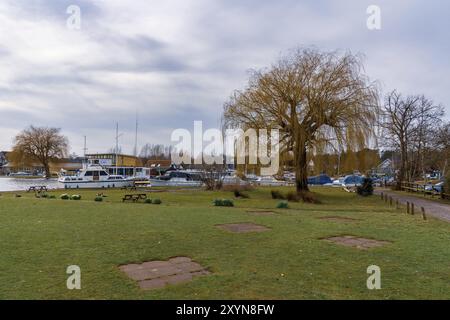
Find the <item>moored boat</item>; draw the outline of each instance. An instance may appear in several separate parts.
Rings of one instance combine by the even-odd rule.
[[[134,180],[130,178],[126,178],[119,175],[110,175],[101,165],[94,163],[88,163],[85,167],[74,175],[68,175],[64,172],[61,172],[58,178],[58,186],[65,189],[84,189],[91,188],[89,189],[108,188],[119,188],[131,186],[134,184]]]

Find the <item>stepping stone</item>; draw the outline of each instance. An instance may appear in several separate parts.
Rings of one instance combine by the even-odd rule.
[[[359,221],[359,219],[349,218],[350,217],[334,216],[327,216],[323,217],[320,217],[317,219],[330,221],[337,222],[350,222]]]
[[[274,215],[275,213],[276,212],[270,211],[258,210],[260,211],[254,210],[256,211],[250,210],[252,211],[245,211],[248,213],[252,215],[259,216],[265,216]]]
[[[236,223],[232,224],[227,224],[217,225],[217,227],[230,232],[237,233],[261,232],[269,231],[270,229],[264,226],[256,224],[250,223]]]
[[[376,247],[380,247],[391,243],[390,241],[386,241],[380,240],[370,239],[359,237],[348,235],[343,236],[336,236],[323,239],[323,240],[345,246],[365,250]]]
[[[145,290],[160,289],[165,287],[168,285],[175,285],[191,281],[194,277],[207,275],[211,273],[199,264],[186,257],[175,257],[165,261],[150,261],[139,264],[120,265],[119,269],[132,279],[138,282],[141,289]]]

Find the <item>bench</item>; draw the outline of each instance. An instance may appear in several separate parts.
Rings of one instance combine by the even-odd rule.
[[[132,190],[130,191],[134,190],[137,190],[136,186],[125,186],[120,188],[122,189],[120,190]]]
[[[34,191],[35,192],[45,192],[43,191],[47,192],[48,190],[46,186],[30,186],[27,191],[28,192]]]
[[[145,194],[127,194],[122,198],[122,202],[128,201],[139,202],[137,201],[141,200],[145,201],[147,199],[147,195]]]

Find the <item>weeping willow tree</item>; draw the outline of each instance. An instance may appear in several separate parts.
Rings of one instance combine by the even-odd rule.
[[[316,49],[297,49],[291,54],[281,59],[269,69],[252,72],[248,85],[244,90],[236,90],[224,106],[224,117],[226,125],[230,127],[253,128],[278,128],[280,132],[280,148],[293,153],[297,193],[308,192],[307,176],[308,166],[308,154],[320,153],[327,149],[340,150],[346,149],[351,150],[362,149],[374,135],[374,126],[378,112],[378,91],[376,85],[365,76],[361,57],[350,53],[322,52]]]

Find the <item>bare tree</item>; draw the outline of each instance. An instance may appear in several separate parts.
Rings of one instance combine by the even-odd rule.
[[[448,172],[450,171],[448,168],[450,165],[449,160],[450,162],[450,121],[441,126],[436,129],[433,133],[433,148],[436,152],[436,157],[435,161],[440,169],[444,177],[449,176]]]
[[[297,193],[302,193],[308,191],[307,177],[308,153],[313,153],[318,150],[323,151],[326,147],[336,149],[345,145],[349,149],[361,149],[373,135],[378,109],[378,89],[364,74],[361,57],[349,53],[341,54],[337,52],[321,52],[315,49],[299,49],[289,56],[282,59],[268,70],[254,71],[245,90],[236,91],[224,107],[224,116],[228,127],[281,129],[281,150],[293,151]]]
[[[380,125],[383,130],[383,141],[386,146],[392,147],[400,153],[400,164],[397,176],[397,188],[400,188],[402,181],[409,180],[419,171],[424,171],[424,156],[426,148],[431,140],[431,132],[439,122],[443,114],[443,108],[434,104],[431,100],[419,95],[403,97],[401,94],[394,90],[386,96],[381,118]],[[422,169],[417,170],[417,166]]]
[[[51,161],[66,156],[68,152],[68,139],[64,136],[60,134],[60,128],[37,127],[31,126],[24,130],[15,137],[13,152],[19,159],[26,159],[29,161],[38,161],[43,167],[47,178],[50,178],[50,172],[49,165]]]
[[[139,157],[145,160],[155,159],[160,160],[169,160],[172,150],[172,146],[168,146],[161,144],[153,144],[147,143],[142,147]]]

